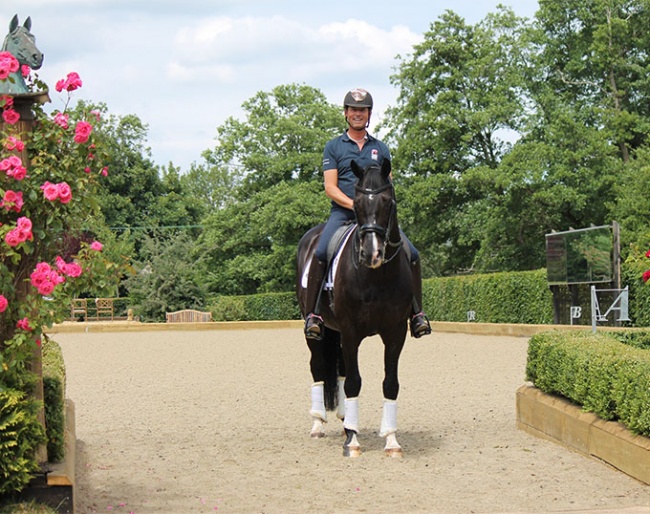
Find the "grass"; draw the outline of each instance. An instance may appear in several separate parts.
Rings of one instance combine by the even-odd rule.
[[[4,500],[0,499],[0,514],[56,514],[56,510],[46,505],[40,504],[34,501],[23,502],[12,500]]]

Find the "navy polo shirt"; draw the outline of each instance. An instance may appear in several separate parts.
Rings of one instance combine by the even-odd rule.
[[[350,198],[354,198],[354,189],[357,179],[351,168],[351,161],[355,160],[362,168],[374,163],[381,165],[384,159],[391,159],[390,153],[388,147],[382,142],[369,134],[367,134],[367,140],[360,151],[356,142],[352,141],[346,132],[341,135],[329,141],[325,147],[323,157],[322,170],[338,169],[338,186],[344,194]]]

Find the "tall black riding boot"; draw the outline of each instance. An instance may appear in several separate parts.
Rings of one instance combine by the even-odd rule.
[[[325,275],[327,269],[327,265],[314,256],[312,259],[308,275],[308,281],[305,310],[308,314],[306,316],[304,332],[307,339],[321,340],[324,336],[324,323],[322,317],[318,314],[319,310],[318,305]]]
[[[411,263],[411,267],[413,282],[413,288],[414,292],[413,299],[413,305],[412,316],[410,320],[410,328],[411,334],[415,339],[431,333],[431,327],[428,319],[422,309],[422,285],[420,261],[418,260]]]

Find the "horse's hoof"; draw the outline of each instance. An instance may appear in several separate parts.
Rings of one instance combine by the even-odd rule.
[[[313,432],[310,434],[312,439],[318,439],[326,437],[326,435],[324,432],[320,431],[318,432]]]
[[[361,450],[359,446],[344,446],[343,449],[343,456],[346,457],[350,457],[355,458],[360,456],[361,454]]]
[[[402,448],[388,448],[384,450],[387,457],[394,458],[401,458],[403,457],[403,453]]]

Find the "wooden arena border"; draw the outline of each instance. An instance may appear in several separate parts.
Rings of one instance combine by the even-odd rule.
[[[650,484],[650,438],[633,434],[620,423],[603,420],[594,414],[585,411],[563,398],[547,394],[532,386],[524,385],[517,390],[516,397],[517,427],[535,436],[558,443],[582,454],[595,457],[646,484]]]

